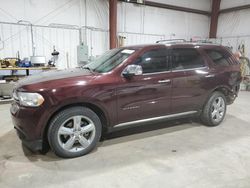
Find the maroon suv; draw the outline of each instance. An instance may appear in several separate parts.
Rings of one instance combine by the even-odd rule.
[[[76,157],[89,153],[95,146],[104,132],[113,128],[158,120],[191,116],[199,116],[202,122],[208,126],[217,126],[223,121],[226,111],[226,105],[231,104],[238,94],[241,77],[239,63],[226,47],[210,44],[184,43],[167,44],[143,45],[118,48],[108,51],[96,60],[83,67],[71,70],[47,72],[21,80],[15,88],[13,93],[14,101],[11,107],[11,112],[15,129],[25,145],[33,150],[41,150],[48,144],[57,155],[63,157]]]

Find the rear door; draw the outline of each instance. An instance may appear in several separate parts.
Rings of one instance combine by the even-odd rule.
[[[169,69],[170,68],[167,54],[166,47],[156,48],[145,51],[135,62],[131,64],[137,64],[142,66],[143,71],[143,75],[134,76],[129,79],[121,76],[121,82],[117,89],[117,99],[118,119],[118,123],[121,123],[150,118],[165,115],[170,113],[171,95],[171,73]]]
[[[209,57],[210,60],[212,65],[211,69],[213,72],[214,77],[213,78],[213,87],[221,86],[225,86],[230,88],[234,93],[238,93],[239,86],[241,79],[240,67],[239,63],[235,60],[233,58],[233,54],[232,54],[225,49],[222,49],[225,47],[216,47],[218,48],[206,49],[204,50]]]
[[[204,103],[207,93],[207,82],[209,70],[206,64],[205,60],[201,54],[198,48],[183,47],[171,48],[172,76],[172,113],[179,113],[184,112],[195,111],[201,108]]]

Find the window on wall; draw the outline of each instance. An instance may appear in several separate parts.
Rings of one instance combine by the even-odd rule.
[[[216,50],[205,50],[208,55],[213,61],[215,65],[220,66],[229,66],[230,64],[230,63],[227,59],[228,55],[227,55],[220,51]]]
[[[177,49],[173,49],[172,52],[172,70],[180,70],[198,68],[206,66],[202,57],[196,49],[186,48],[179,48]]]
[[[151,50],[143,54],[135,63],[136,64],[141,65],[143,70],[143,73],[151,73],[167,71],[169,70],[169,66],[166,55],[166,48],[159,48],[161,49],[157,49]]]

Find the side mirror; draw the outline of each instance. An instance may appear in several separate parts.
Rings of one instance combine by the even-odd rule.
[[[134,65],[129,65],[123,70],[122,75],[126,78],[127,78],[137,75],[141,75],[143,74],[142,67],[140,65],[136,65],[132,64]]]

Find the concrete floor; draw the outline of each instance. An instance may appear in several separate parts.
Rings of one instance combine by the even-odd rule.
[[[153,124],[126,130],[113,133],[108,135],[106,140],[100,143],[98,148],[88,155],[79,158],[71,159],[61,159],[57,157],[51,152],[46,155],[33,154],[23,148],[13,129],[9,113],[9,105],[0,105],[0,187],[30,187],[34,188],[39,187],[58,187],[62,188],[67,187],[104,188],[119,187],[141,187],[145,188],[149,187],[192,188],[215,187],[222,188],[250,188],[250,92],[241,92],[239,97],[234,104],[228,107],[228,112],[225,120],[219,127],[209,128],[193,122],[189,120]]]

